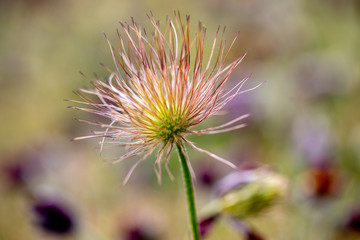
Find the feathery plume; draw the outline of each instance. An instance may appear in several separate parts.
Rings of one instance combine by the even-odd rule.
[[[75,140],[97,137],[101,138],[100,144],[102,149],[106,139],[120,140],[116,142],[110,142],[114,145],[128,147],[129,151],[113,162],[118,162],[134,156],[143,155],[133,166],[123,182],[126,183],[136,166],[148,157],[155,149],[159,149],[155,165],[155,170],[160,180],[161,174],[161,163],[164,158],[170,178],[172,176],[168,168],[169,157],[174,145],[179,144],[183,149],[184,143],[236,169],[234,164],[212,153],[198,147],[184,137],[190,134],[213,134],[231,131],[247,125],[239,122],[250,115],[248,113],[222,125],[201,130],[193,130],[193,127],[219,112],[224,106],[236,96],[253,89],[241,90],[248,78],[243,79],[228,91],[224,91],[224,86],[230,75],[246,54],[237,58],[229,64],[225,65],[230,51],[237,37],[232,42],[227,49],[224,37],[225,27],[220,37],[220,26],[215,35],[209,57],[206,62],[204,58],[204,45],[206,30],[200,23],[198,30],[194,38],[190,40],[190,16],[186,16],[186,20],[184,24],[179,12],[175,14],[174,22],[170,17],[166,19],[165,29],[161,30],[160,22],[156,20],[152,14],[148,17],[155,31],[150,37],[133,19],[131,24],[120,23],[124,34],[118,34],[120,48],[117,53],[106,36],[115,66],[114,71],[104,66],[110,73],[109,78],[105,81],[98,79],[91,81],[92,89],[81,89],[77,95],[83,100],[72,102],[84,104],[86,107],[70,107],[98,115],[110,120],[108,124],[97,122],[81,121],[101,127],[104,131],[95,131],[93,135],[75,138]]]

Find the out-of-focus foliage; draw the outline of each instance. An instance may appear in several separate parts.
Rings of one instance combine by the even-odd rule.
[[[164,183],[158,187],[151,158],[138,167],[129,183],[124,188],[120,185],[133,160],[116,165],[110,165],[101,161],[120,154],[120,148],[106,149],[100,156],[97,141],[69,142],[70,138],[88,134],[94,128],[74,121],[73,117],[89,119],[85,114],[66,109],[67,103],[62,100],[77,98],[71,91],[88,83],[77,71],[81,70],[90,78],[95,71],[99,77],[106,77],[108,73],[97,63],[101,62],[112,68],[112,59],[102,32],[106,32],[116,47],[116,29],[120,28],[118,21],[131,21],[132,16],[143,27],[149,26],[146,15],[151,11],[161,22],[175,10],[191,15],[192,26],[195,30],[200,19],[207,27],[207,43],[205,51],[210,51],[213,37],[218,26],[227,26],[225,37],[230,41],[239,30],[239,38],[231,53],[231,59],[247,52],[247,56],[231,77],[230,87],[245,76],[253,74],[244,88],[249,88],[261,82],[266,81],[259,89],[240,96],[228,105],[228,113],[203,124],[220,123],[250,111],[249,127],[226,134],[208,137],[191,137],[201,147],[205,147],[239,165],[249,162],[269,165],[289,179],[289,199],[268,212],[247,220],[265,239],[282,240],[313,239],[320,240],[359,239],[360,171],[360,27],[360,3],[356,0],[296,0],[292,1],[236,0],[161,1],[157,0],[90,1],[0,0],[0,6],[0,206],[0,239],[12,240],[21,239],[130,239],[134,236],[150,239],[184,239],[188,236],[185,198],[179,177],[173,183],[164,175]],[[212,182],[230,173],[230,169],[201,154],[189,150],[193,167],[198,176],[195,188],[198,208],[206,205],[211,199]],[[34,209],[41,199],[56,199],[57,206],[65,206],[77,228],[62,235],[46,231],[38,224]],[[220,220],[215,225],[206,239],[244,239],[225,222]],[[177,158],[173,155],[170,168],[177,176],[180,172]]]

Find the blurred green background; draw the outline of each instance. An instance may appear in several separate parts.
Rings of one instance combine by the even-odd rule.
[[[191,27],[196,28],[199,20],[207,27],[207,43],[205,51],[210,51],[212,39],[218,26],[227,26],[225,37],[230,42],[239,31],[239,38],[231,52],[231,59],[247,52],[247,56],[231,76],[229,86],[251,74],[245,88],[249,88],[261,82],[266,81],[260,88],[240,96],[228,105],[228,115],[215,118],[205,122],[210,126],[249,112],[253,115],[247,120],[249,127],[226,134],[206,137],[190,137],[198,145],[230,160],[240,166],[247,162],[269,165],[290,180],[288,198],[276,207],[258,217],[246,220],[266,239],[281,240],[359,239],[360,212],[356,223],[356,214],[360,209],[360,108],[360,2],[348,0],[272,0],[197,0],[193,1],[127,0],[79,1],[35,0],[0,0],[0,200],[0,240],[29,239],[188,239],[188,220],[178,161],[175,155],[171,158],[171,168],[177,179],[172,183],[164,173],[162,186],[157,184],[152,157],[139,166],[127,186],[120,186],[133,160],[114,165],[101,161],[122,154],[122,149],[112,149],[99,153],[98,140],[71,142],[71,138],[89,134],[94,128],[78,122],[72,118],[90,119],[94,116],[65,108],[69,105],[63,99],[78,99],[71,91],[87,86],[87,82],[78,72],[82,71],[91,79],[94,73],[101,77],[107,76],[99,61],[112,68],[111,56],[103,32],[107,34],[116,48],[116,29],[120,28],[119,22],[130,22],[132,16],[141,26],[150,27],[146,16],[151,10],[157,19],[164,22],[167,15],[173,17],[173,10],[179,10],[183,16],[191,14]],[[75,230],[69,234],[48,233],[37,226],[33,206],[44,198],[67,206],[76,224]],[[189,150],[189,154],[197,176],[195,187],[198,209],[204,206],[212,197],[212,186],[210,182],[229,174],[231,170],[205,155]],[[206,239],[245,239],[223,220],[216,223]],[[148,231],[152,238],[130,238],[132,228]]]

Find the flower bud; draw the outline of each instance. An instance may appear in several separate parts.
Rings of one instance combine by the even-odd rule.
[[[219,213],[224,213],[233,217],[244,219],[245,218],[257,215],[273,205],[281,199],[285,195],[287,187],[287,182],[285,178],[267,169],[258,169],[254,170],[240,171],[229,175],[219,182],[218,191],[221,195],[220,197],[212,202],[204,209],[206,213],[214,214]]]

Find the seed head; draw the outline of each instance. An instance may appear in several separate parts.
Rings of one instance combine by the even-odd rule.
[[[193,127],[219,112],[226,104],[236,96],[251,89],[242,91],[241,88],[248,78],[241,80],[231,89],[225,92],[223,88],[231,73],[242,60],[245,55],[238,57],[228,65],[224,65],[236,38],[228,48],[223,38],[225,29],[219,38],[219,27],[213,41],[209,58],[204,60],[204,45],[206,30],[201,23],[194,38],[190,40],[190,17],[186,16],[185,24],[179,13],[175,13],[174,21],[167,17],[164,27],[157,21],[152,14],[148,17],[154,29],[151,36],[132,20],[131,24],[121,23],[123,35],[118,32],[119,50],[115,51],[107,37],[115,67],[114,71],[104,66],[110,73],[109,79],[103,80],[97,79],[92,83],[92,89],[80,89],[79,97],[84,101],[73,101],[87,106],[73,108],[99,115],[108,119],[109,123],[83,121],[88,123],[102,127],[104,131],[95,132],[90,136],[75,138],[80,139],[96,137],[101,137],[101,150],[107,138],[119,140],[116,145],[129,147],[130,150],[114,162],[139,155],[144,156],[134,164],[124,182],[126,182],[137,165],[153,152],[157,147],[159,151],[154,167],[159,178],[161,174],[161,163],[162,157],[165,153],[166,168],[174,144],[179,144],[183,149],[183,144],[187,143],[193,148],[233,167],[233,164],[205,150],[199,148],[185,138],[189,134],[211,134],[225,132],[244,127],[244,123],[237,123],[248,116],[247,114],[219,126],[202,130],[193,130]]]

